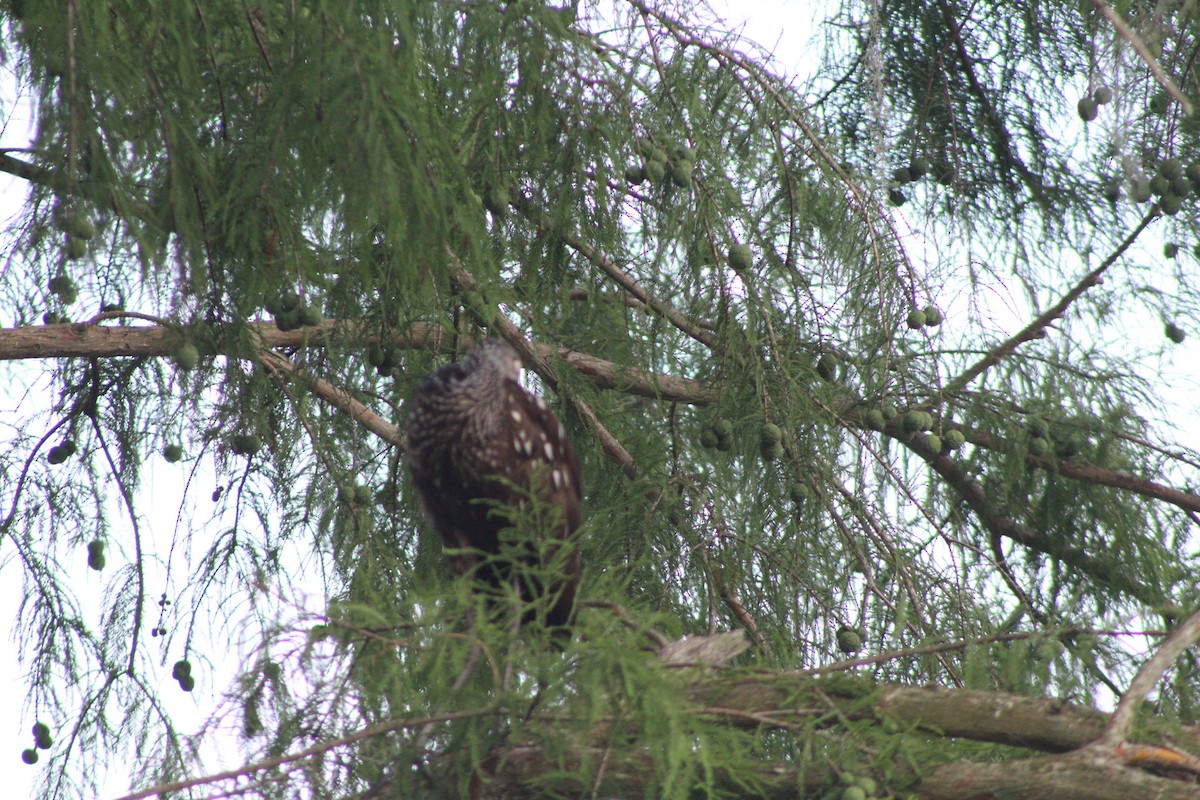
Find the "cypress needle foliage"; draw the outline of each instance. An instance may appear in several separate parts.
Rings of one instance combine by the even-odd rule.
[[[39,768],[43,797],[94,797],[104,764],[132,764],[138,788],[203,777],[235,746],[249,767],[196,791],[260,798],[471,795],[541,797],[921,796],[940,765],[1023,761],[1032,740],[977,729],[949,730],[947,719],[899,711],[884,683],[1007,692],[1103,704],[1124,691],[1156,638],[1112,633],[1171,628],[1197,609],[1197,454],[1174,414],[1192,403],[1171,393],[1200,317],[1187,246],[1164,268],[1161,240],[1197,240],[1197,127],[1160,75],[1198,97],[1191,60],[1200,30],[1193,8],[1127,8],[1130,29],[1158,60],[1157,77],[1092,4],[1007,4],[849,3],[830,14],[823,64],[788,67],[693,4],[404,1],[151,3],[6,0],[2,48],[29,106],[3,101],[4,123],[32,114],[32,145],[0,154],[0,167],[29,189],[19,219],[3,232],[0,347],[15,409],[0,443],[0,520],[6,580],[26,587],[17,627],[32,719],[55,720]],[[520,592],[482,594],[454,575],[409,483],[402,433],[417,382],[484,335],[534,343],[528,382],[562,421],[584,473],[583,585],[573,640],[518,625]],[[1155,698],[1163,725],[1197,722],[1197,666],[1182,660]],[[680,638],[741,632],[721,658],[667,658]],[[1178,207],[1167,225],[1142,188],[1168,172]],[[527,507],[496,510],[534,541],[545,520]],[[180,696],[209,715],[199,733],[176,727]],[[514,572],[553,585],[555,558]],[[1075,110],[1080,96],[1099,104],[1086,129]]]

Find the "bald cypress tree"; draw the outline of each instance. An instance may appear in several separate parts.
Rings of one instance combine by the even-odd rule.
[[[6,0],[4,54],[16,77],[2,104],[10,135],[28,114],[32,140],[0,155],[25,192],[20,215],[4,229],[0,345],[9,387],[0,470],[5,581],[25,587],[15,631],[29,690],[22,727],[41,722],[29,751],[46,797],[93,796],[104,765],[129,764],[141,796],[360,797],[1197,797],[1197,606],[1197,453],[1190,445],[1197,297],[1197,15],[1189,4],[871,2],[834,8],[816,34],[822,67],[800,76],[693,4],[350,2],[168,3]],[[576,448],[583,478],[582,579],[571,641],[523,625],[452,572],[405,469],[407,401],[422,378],[486,336],[509,342]],[[498,509],[523,554],[554,524],[536,498]],[[209,717],[198,731],[177,721],[188,692]],[[553,558],[516,560],[534,570],[567,569]]]

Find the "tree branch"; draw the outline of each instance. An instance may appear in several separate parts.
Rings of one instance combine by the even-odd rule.
[[[117,357],[163,357],[171,354],[179,342],[180,330],[161,326],[108,326],[76,324],[0,328],[0,361],[68,357],[102,358]],[[699,405],[715,403],[717,392],[706,384],[690,379],[631,368],[564,347],[541,344],[533,346],[543,359],[556,355],[599,388],[616,390],[643,397]],[[253,322],[246,324],[265,347],[290,349],[306,346],[327,346],[331,341],[350,339],[367,343],[379,340],[378,331],[356,322],[327,320],[320,326],[285,332],[266,322]],[[437,347],[443,332],[438,326],[417,323],[408,334],[394,334],[387,343],[402,349]],[[232,357],[244,357],[243,353],[224,348],[220,354]]]
[[[266,770],[276,770],[353,743],[369,738],[408,728],[415,728],[426,724],[496,714],[493,709],[456,712],[421,718],[391,720],[366,727],[341,737],[325,741],[299,751],[252,763],[219,773],[154,786],[122,796],[116,800],[143,800],[147,798],[172,794],[184,790],[229,781],[244,781],[247,776]]]
[[[1120,244],[1097,268],[1088,273],[1053,306],[1038,316],[1019,332],[1006,341],[994,348],[982,359],[945,385],[939,393],[942,397],[951,396],[963,390],[971,381],[1015,351],[1019,345],[1045,336],[1045,329],[1056,319],[1064,315],[1067,309],[1088,289],[1100,283],[1102,276],[1135,241],[1140,234],[1160,213],[1156,204],[1146,214],[1141,221]]]
[[[1065,459],[1060,459],[1050,456],[1037,456],[1026,454],[1026,462],[1046,471],[1054,472],[1082,482],[1108,486],[1142,495],[1151,499],[1165,502],[1187,511],[1200,513],[1200,496],[1120,471]],[[966,440],[975,446],[998,452],[1006,452],[1012,447],[985,432],[973,432],[963,430]]]
[[[1185,114],[1190,117],[1194,110],[1193,104],[1161,66],[1151,50],[1140,37],[1135,34],[1121,15],[1103,0],[1091,0],[1093,6],[1109,21],[1116,33],[1130,43],[1137,54],[1145,63],[1153,76],[1173,98],[1179,102]]]
[[[1097,746],[1114,750],[1129,738],[1138,708],[1163,675],[1190,646],[1200,638],[1200,610],[1190,616],[1183,624],[1179,626],[1148,661],[1143,664],[1120,701]]]
[[[305,385],[309,391],[387,442],[403,449],[407,449],[406,438],[398,426],[387,421],[372,411],[364,404],[352,397],[346,389],[338,387],[323,379],[310,375],[298,368],[286,357],[276,351],[264,349],[258,355],[260,362],[267,371],[274,374],[287,376]]]
[[[0,361],[49,358],[165,357],[171,354],[178,343],[181,331],[163,326],[112,326],[73,324],[0,328]],[[546,344],[532,344],[542,359],[557,356],[600,389],[619,391],[646,398],[704,406],[717,402],[717,390],[701,381],[631,368],[572,349]],[[1029,461],[1044,469],[1053,468],[1066,477],[1129,491],[1200,514],[1200,496],[1123,472],[1075,462],[1028,456]],[[358,322],[327,320],[321,326],[285,332],[264,321],[247,324],[265,348],[293,349],[303,346],[326,346],[330,341],[354,338],[366,343],[379,340],[378,331],[368,331]],[[399,348],[434,348],[441,342],[442,328],[418,322],[408,334],[394,334],[387,342]],[[977,446],[999,451],[1004,446],[985,433],[968,433],[968,441]],[[389,441],[398,442],[393,433],[382,428],[376,432]],[[844,422],[854,417],[849,413],[856,401],[846,400]],[[134,316],[133,312],[111,312],[104,317]],[[242,357],[231,349],[223,349],[221,355]]]
[[[693,322],[671,305],[654,297],[609,257],[600,252],[578,236],[561,230],[543,214],[539,213],[528,200],[519,200],[516,205],[532,223],[540,228],[548,229],[564,243],[581,254],[590,262],[602,270],[626,292],[645,306],[668,321],[683,333],[709,347],[717,341],[712,332]]]
[[[1045,796],[1112,799],[1136,796],[1200,800],[1200,786],[1157,777],[1078,750],[1102,734],[1109,714],[1059,701],[984,691],[890,685],[876,687],[869,680],[816,679],[801,673],[750,674],[720,670],[689,673],[704,679],[685,688],[681,700],[690,703],[694,713],[719,719],[741,729],[785,728],[828,714],[830,702],[841,720],[876,721],[886,718],[924,733],[1067,755],[1061,757],[986,763],[961,762],[933,767],[911,791],[928,800],[995,797],[999,787],[1005,787],[1005,798],[1039,800]],[[552,763],[537,745],[517,743],[495,750],[485,762],[487,796],[503,796],[544,797],[585,796],[587,787],[569,776],[604,760],[605,767],[599,788],[605,796],[640,798],[654,777],[655,761],[639,746],[613,748],[586,741],[564,747],[560,741]],[[260,771],[281,769],[368,738],[424,724],[496,713],[490,708],[428,718],[385,721],[299,751],[216,774],[153,787],[124,796],[119,800],[138,800],[205,785],[242,780]],[[734,782],[744,790],[748,780],[764,798],[801,798],[820,793],[837,779],[832,770],[763,761],[754,769],[716,777],[718,783]],[[1181,746],[1200,751],[1200,729],[1173,726],[1168,736]],[[1074,794],[1072,787],[1086,783],[1098,768],[1111,786],[1090,795]],[[559,709],[550,717],[529,721],[555,725],[564,711]],[[604,725],[590,730],[589,739],[605,739]],[[1025,782],[1041,770],[1041,782]],[[1049,781],[1047,770],[1057,774]]]
[[[927,463],[959,494],[975,513],[985,528],[994,536],[1003,536],[1035,551],[1059,558],[1105,585],[1126,593],[1147,605],[1156,606],[1165,599],[1160,588],[1139,582],[1108,564],[1093,557],[1081,549],[1068,546],[1060,540],[1053,539],[1001,513],[988,498],[982,487],[965,473],[957,462],[948,456],[921,454]]]
[[[962,36],[962,27],[954,17],[953,10],[945,0],[939,0],[938,4],[947,28],[951,33],[955,51],[970,89],[980,106],[984,118],[992,134],[992,149],[998,160],[1019,175],[1033,197],[1044,206],[1050,205],[1041,179],[1026,166],[1012,146],[1012,137],[992,102],[987,90],[980,82],[973,66],[975,62],[968,50]]]
[[[1127,768],[1112,760],[1070,754],[1066,756],[1017,760],[1000,763],[962,762],[938,766],[917,786],[917,796],[925,800],[995,800],[1000,797],[1010,800],[1043,800],[1051,797],[1055,800],[1128,800],[1132,798],[1155,798],[1159,800],[1200,800],[1200,785],[1159,777],[1139,770]]]

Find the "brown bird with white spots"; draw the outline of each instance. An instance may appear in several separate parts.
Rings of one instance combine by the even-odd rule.
[[[441,367],[423,380],[411,399],[407,432],[410,468],[426,517],[450,550],[450,565],[457,575],[469,575],[494,590],[512,581],[513,564],[500,557],[503,530],[512,529],[514,516],[532,508],[538,526],[548,542],[519,548],[519,559],[528,566],[553,561],[549,583],[530,578],[519,582],[521,600],[528,605],[546,599],[545,622],[549,627],[567,629],[573,622],[581,568],[580,557],[572,538],[581,521],[580,467],[562,425],[542,398],[532,395],[519,384],[522,365],[517,353],[503,341],[486,339],[473,346],[461,361]],[[536,611],[526,610],[523,622],[537,617]]]

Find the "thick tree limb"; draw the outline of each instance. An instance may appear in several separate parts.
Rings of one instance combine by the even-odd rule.
[[[840,714],[850,720],[889,718],[903,726],[914,726],[950,737],[1069,755],[1059,759],[1016,760],[984,765],[964,761],[938,767],[914,789],[919,797],[940,800],[959,797],[1004,798],[1112,798],[1147,797],[1200,798],[1200,788],[1193,782],[1165,780],[1122,765],[1137,764],[1188,771],[1196,759],[1181,751],[1200,752],[1200,729],[1189,727],[1158,735],[1175,748],[1145,745],[1097,754],[1088,746],[1104,734],[1111,717],[1101,712],[1051,699],[936,687],[885,686],[865,697],[859,689],[839,690],[837,683],[820,686],[822,695],[832,701]],[[782,724],[826,710],[811,701],[813,686],[794,673],[756,678],[739,677],[722,686],[720,680],[692,687],[688,694],[702,711],[706,706],[740,727],[756,728],[772,721]],[[1027,785],[1007,782],[1008,768],[1043,779]],[[1095,768],[1103,771],[1112,787],[1098,792],[1088,777]],[[1048,780],[1044,770],[1061,771],[1059,778]]]
[[[814,716],[827,717],[831,703],[840,718],[852,721],[891,719],[903,726],[920,729],[925,735],[969,739],[1063,755],[1057,757],[980,763],[963,761],[930,767],[908,791],[930,800],[1003,797],[1018,800],[1153,797],[1200,800],[1200,788],[1193,783],[1157,777],[1122,765],[1121,759],[1078,749],[1102,735],[1109,714],[1049,699],[970,690],[872,685],[869,681],[853,679],[815,679],[801,673],[750,674],[727,671],[681,690],[693,711],[744,729],[787,727]],[[564,750],[560,741],[553,759],[532,743],[508,744],[490,754],[476,783],[477,797],[574,797],[597,796],[640,798],[656,778],[654,760],[639,746],[612,748],[585,741]],[[753,785],[756,796],[783,799],[811,797],[832,785],[837,776],[825,765],[763,762],[750,769],[714,776],[718,784],[742,790]],[[363,740],[429,722],[426,718],[384,722],[304,750],[210,776],[194,778],[133,793],[121,800],[155,797],[185,788],[251,780],[261,771],[295,767],[306,760]],[[1200,730],[1173,726],[1169,736],[1179,746],[1200,750]],[[605,764],[597,786],[568,774],[594,770]],[[443,716],[441,720],[496,713],[492,708]],[[1105,787],[1097,788],[1094,775],[1102,773]],[[547,718],[539,722],[553,726],[557,719]],[[604,731],[594,729],[592,735],[604,738]]]
[[[68,357],[102,358],[119,357],[160,357],[170,355],[179,341],[180,331],[162,326],[109,326],[74,324],[0,328],[0,361]],[[630,368],[566,348],[549,345],[533,345],[543,358],[556,354],[600,389],[613,389],[644,397],[705,406],[715,401],[716,391],[700,381]],[[331,341],[350,338],[363,343],[380,340],[377,331],[365,332],[359,323],[327,320],[321,326],[285,332],[266,322],[248,323],[249,327],[264,345],[273,348],[291,349],[303,346],[324,346]],[[388,342],[399,348],[422,348],[438,346],[443,331],[434,325],[416,324],[408,334],[396,334]],[[222,355],[235,356],[240,354],[228,351]]]
[[[960,762],[933,767],[921,781],[905,788],[903,796],[931,800],[1126,800],[1133,797],[1163,800],[1200,800],[1200,786],[1159,777],[1115,763],[1073,755],[990,763]],[[538,747],[512,746],[495,751],[490,760],[491,771],[476,782],[474,798],[560,798],[604,796],[616,800],[641,800],[656,776],[654,763],[644,753],[624,751],[616,754],[598,747],[581,748],[564,763],[549,758]],[[837,784],[832,771],[803,770],[789,763],[761,762],[756,769],[744,769],[735,775],[718,772],[711,777],[714,785],[732,796],[751,796],[768,800],[800,800],[817,797]],[[603,760],[607,767],[599,784],[585,786],[565,775]]]
[[[932,770],[916,789],[917,796],[926,800],[1048,800],[1128,800],[1132,798],[1154,798],[1158,800],[1200,800],[1200,787],[1193,783],[1163,778],[1107,760],[1074,755],[990,763],[964,762],[943,765]]]
[[[827,710],[813,702],[817,690],[834,703],[839,713],[851,720],[891,718],[902,726],[918,726],[938,731],[946,737],[1031,749],[1047,753],[1066,753],[1086,746],[1102,735],[1110,714],[1053,699],[965,689],[889,685],[874,687],[864,681],[824,681],[799,673],[780,673],[760,676],[727,675],[689,687],[686,695],[701,713],[737,712],[729,718],[736,727],[759,727],[764,719],[773,719],[781,726]],[[1171,731],[1175,742],[1186,750],[1200,752],[1200,728],[1183,728]]]
[[[928,735],[967,739],[1060,754],[1052,758],[1020,759],[983,763],[963,761],[932,767],[906,791],[930,800],[957,798],[1041,800],[1047,797],[1110,800],[1144,797],[1198,800],[1200,788],[1193,783],[1163,778],[1124,765],[1121,758],[1100,756],[1079,750],[1102,733],[1108,714],[1048,699],[969,690],[886,686],[873,691],[867,682],[853,682],[840,691],[836,682],[815,681],[794,673],[756,676],[730,675],[690,687],[687,692],[698,713],[714,716],[740,728],[783,727],[829,712],[827,701],[848,721],[890,718],[904,727],[916,727]],[[612,751],[588,743],[571,749],[566,766],[549,760],[538,747],[527,745],[508,746],[491,755],[488,774],[480,783],[484,796],[560,797],[585,796],[591,784],[547,782],[547,776],[573,772],[604,760],[605,768],[599,788],[604,796],[640,798],[655,776],[652,760],[639,747]],[[800,770],[794,765],[764,762],[755,769],[717,779],[748,781],[757,796],[781,799],[811,797],[830,787],[837,776],[825,768]],[[1188,729],[1173,732],[1175,740],[1200,748],[1200,731]],[[1096,787],[1095,774],[1103,774],[1104,788]]]

